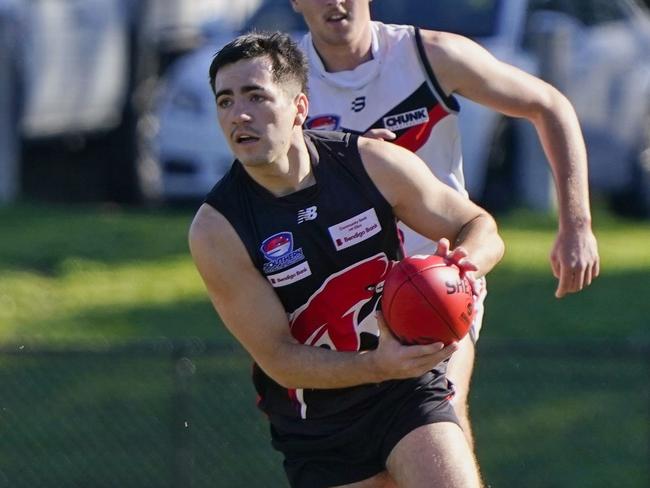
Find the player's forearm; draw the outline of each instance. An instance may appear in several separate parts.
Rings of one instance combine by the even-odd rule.
[[[476,277],[480,277],[486,274],[500,261],[503,256],[505,248],[504,243],[499,234],[496,222],[489,214],[484,213],[465,224],[452,244],[453,248],[461,246],[467,251],[469,259],[478,267],[478,271],[474,273]]]
[[[545,153],[552,170],[558,199],[560,228],[577,228],[591,225],[591,218],[588,187],[588,171],[586,149],[577,117],[573,108],[568,100],[557,91],[549,105],[540,110],[534,122],[537,131]]]
[[[292,343],[288,343],[276,348],[274,355],[266,360],[257,360],[259,366],[275,381],[286,388],[310,388],[321,389],[342,388],[371,383],[379,382],[388,378],[381,378],[378,370],[375,365],[373,351],[354,352],[336,351],[319,347],[315,347]]]

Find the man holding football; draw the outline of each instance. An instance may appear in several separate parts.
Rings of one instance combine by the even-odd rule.
[[[307,68],[305,57],[286,34],[251,34],[238,37],[217,53],[210,67],[210,82],[215,95],[219,123],[237,160],[211,191],[195,217],[189,233],[190,250],[214,306],[224,324],[254,359],[253,379],[261,407],[270,420],[273,446],[284,454],[284,467],[292,487],[419,488],[431,487],[476,488],[481,486],[477,465],[449,401],[454,394],[445,376],[446,361],[458,348],[457,343],[404,346],[391,335],[377,310],[383,283],[394,261],[401,259],[401,245],[395,221],[399,219],[448,250],[446,259],[457,264],[466,275],[483,276],[500,260],[504,248],[491,215],[436,179],[418,156],[394,144],[337,132],[303,131],[310,104],[306,95]]]

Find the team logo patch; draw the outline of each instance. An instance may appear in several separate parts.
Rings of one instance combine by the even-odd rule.
[[[263,241],[260,250],[267,261],[263,266],[263,270],[267,274],[282,270],[300,261],[304,260],[304,255],[301,248],[293,250],[293,237],[291,232],[280,232],[269,237]]]
[[[325,115],[319,115],[308,119],[305,124],[307,129],[320,130],[328,130],[333,131],[339,128],[340,119],[339,115],[327,114]]]
[[[429,121],[429,116],[426,107],[422,107],[411,111],[387,116],[383,118],[384,126],[388,129],[394,131],[405,129],[414,126],[426,123]]]
[[[267,278],[273,287],[282,287],[303,279],[311,275],[311,270],[308,262],[302,262],[300,264],[276,274],[268,275]]]
[[[328,228],[331,237],[337,251],[339,251],[364,241],[377,234],[381,231],[381,225],[374,209],[374,207],[364,212]]]

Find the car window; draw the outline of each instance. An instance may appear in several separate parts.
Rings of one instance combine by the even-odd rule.
[[[617,0],[531,0],[528,9],[528,15],[538,10],[549,10],[569,15],[577,20],[586,27],[590,27],[611,22],[617,22],[625,19],[629,15],[627,6]]]
[[[492,36],[496,29],[501,0],[439,0],[433,1],[411,0],[375,0],[370,4],[373,18],[385,23],[406,24],[414,25],[426,29],[448,31],[474,38]]]
[[[493,35],[496,29],[501,0],[437,0],[433,1],[415,0],[374,0],[370,5],[373,19],[388,23],[414,25],[426,29],[449,31],[474,38]],[[288,0],[266,0],[246,24],[244,32],[252,29],[263,30],[279,30],[287,32],[305,31],[306,27],[301,15],[295,13]]]
[[[591,26],[606,23],[620,21],[625,19],[626,15],[625,11],[621,3],[615,0],[577,0],[580,10],[583,14],[582,19],[586,26]]]
[[[529,4],[529,14],[541,10],[552,11],[562,13],[579,19],[579,11],[578,3],[574,0],[532,0]]]
[[[529,7],[529,13],[539,10],[548,10],[563,13],[572,16],[588,27],[594,26],[600,24],[624,20],[627,15],[627,11],[624,5],[620,2],[616,0],[531,0]]]
[[[289,0],[266,0],[262,4],[246,23],[242,30],[244,32],[252,30],[293,32],[306,31],[307,27],[303,20],[302,16],[294,11]]]

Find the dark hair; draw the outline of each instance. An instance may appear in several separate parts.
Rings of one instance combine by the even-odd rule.
[[[289,35],[279,32],[252,32],[238,36],[219,50],[214,56],[209,69],[209,80],[211,89],[215,94],[215,80],[218,70],[227,65],[241,60],[267,56],[271,59],[273,79],[276,82],[294,81],[298,83],[302,92],[307,94],[307,83],[308,67],[306,58],[298,46]]]

